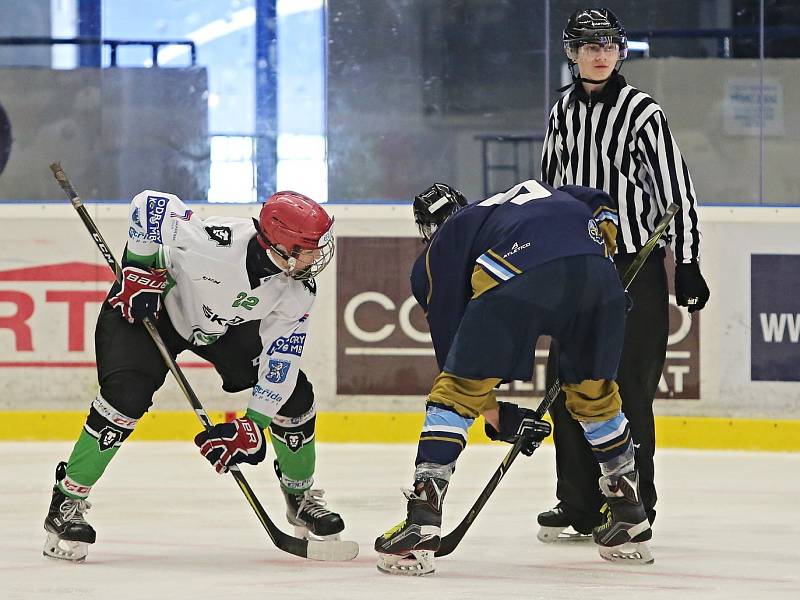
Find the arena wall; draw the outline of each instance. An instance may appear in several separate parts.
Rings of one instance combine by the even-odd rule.
[[[656,405],[660,446],[800,450],[800,248],[797,243],[800,208],[702,207],[703,269],[713,296],[698,318],[672,305],[669,353]],[[328,205],[336,220],[337,257],[318,280],[319,293],[304,354],[304,367],[313,383],[320,410],[320,439],[335,441],[413,441],[418,433],[426,390],[436,369],[421,312],[409,299],[408,270],[418,247],[409,205]],[[91,239],[69,204],[59,203],[0,204],[0,220],[4,225],[0,246],[0,439],[73,439],[97,388],[93,346],[94,320],[111,279]],[[153,412],[136,433],[137,439],[177,439],[188,437],[197,428],[194,415],[176,385],[170,380],[156,396]],[[180,361],[198,396],[217,419],[245,408],[248,394],[225,395],[212,368],[195,356],[183,355]],[[125,243],[127,212],[126,204],[92,204],[87,206],[113,250],[119,255]],[[503,392],[522,405],[536,405],[541,396],[546,344],[539,345],[534,383],[517,382]],[[191,207],[200,217],[215,214],[252,216],[254,206],[196,204]],[[474,443],[484,439],[474,426]]]

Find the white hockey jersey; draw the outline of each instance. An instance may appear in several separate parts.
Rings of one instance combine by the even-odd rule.
[[[131,204],[128,250],[136,255],[149,256],[158,253],[157,264],[167,269],[168,285],[163,298],[165,308],[177,332],[195,345],[212,344],[232,326],[259,319],[263,349],[259,359],[258,380],[248,407],[272,419],[294,390],[306,337],[308,316],[315,298],[314,282],[300,282],[281,272],[252,283],[246,267],[248,246],[256,231],[252,218],[212,217],[202,220],[175,195],[147,189],[136,196]]]

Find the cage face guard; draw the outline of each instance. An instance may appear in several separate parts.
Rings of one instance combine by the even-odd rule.
[[[336,248],[332,231],[333,219],[316,202],[297,192],[283,191],[275,193],[264,203],[257,221],[257,240],[269,255],[273,252],[286,262],[286,273],[297,280],[308,280],[320,273],[332,260]],[[310,263],[305,260],[307,252],[314,256]]]
[[[453,214],[461,208],[467,205],[467,200],[461,192],[446,184],[436,183],[414,198],[413,206],[414,218],[424,242],[429,242],[435,231],[440,226]]]

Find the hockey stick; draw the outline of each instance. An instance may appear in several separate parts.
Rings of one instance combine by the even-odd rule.
[[[351,560],[358,555],[358,546],[356,542],[335,540],[322,542],[322,541],[300,539],[283,532],[274,524],[257,498],[238,466],[234,465],[229,470],[272,541],[278,549],[300,557],[323,561],[338,561]],[[82,202],[60,164],[56,162],[50,165],[53,174],[80,217],[118,281],[121,276],[121,269],[109,247]],[[149,318],[145,318],[142,322],[162,356],[165,363],[174,376],[177,382],[205,429],[209,430],[213,424],[191,386],[172,356],[154,324]]]
[[[443,537],[439,548],[434,554],[438,557],[448,555],[454,551],[520,452],[523,445],[530,441],[530,436],[521,435],[511,447],[475,502],[460,523],[450,533]],[[676,203],[671,203],[667,208],[664,215],[656,225],[652,234],[637,254],[622,278],[623,288],[627,290],[650,254],[657,245],[679,208]],[[541,420],[557,397],[561,388],[561,381],[557,377],[548,390],[535,412],[536,419]]]

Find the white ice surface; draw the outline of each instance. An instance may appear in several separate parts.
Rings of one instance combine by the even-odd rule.
[[[385,576],[375,570],[374,537],[404,518],[404,500],[398,488],[409,483],[415,449],[412,445],[318,445],[317,483],[347,524],[346,537],[360,543],[361,555],[350,563],[321,563],[302,560],[275,550],[231,476],[217,476],[190,443],[127,443],[92,493],[93,508],[86,515],[99,534],[84,564],[70,564],[43,558],[43,520],[48,506],[55,463],[68,455],[71,443],[0,443],[0,471],[4,488],[0,497],[0,600],[91,599],[118,600],[228,598],[343,600],[362,599],[535,599],[624,600],[630,598],[800,599],[800,454],[713,452],[661,450],[656,458],[660,496],[652,546],[657,559],[653,566],[619,566],[602,561],[591,543],[545,545],[535,540],[535,515],[554,504],[554,457],[552,447],[541,448],[532,458],[519,457],[458,549],[447,558],[437,559],[437,573],[423,578]],[[445,504],[444,530],[448,531],[463,517],[505,452],[505,446],[474,446],[462,455]],[[283,503],[269,462],[244,471],[268,512],[285,531],[291,531],[283,517]]]

